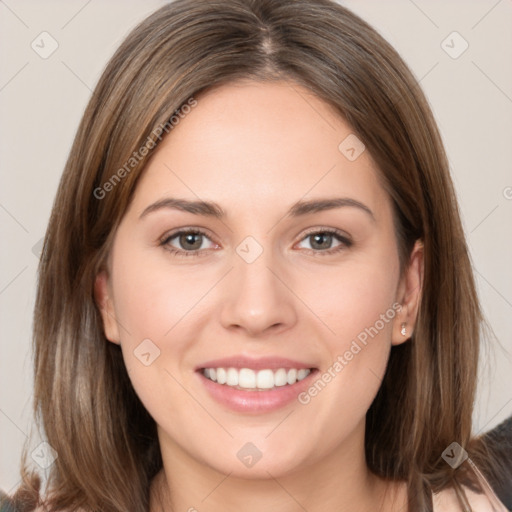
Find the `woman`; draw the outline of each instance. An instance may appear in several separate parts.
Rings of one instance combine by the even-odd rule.
[[[488,474],[499,473],[498,461],[485,456],[485,444],[471,436],[471,417],[475,390],[481,314],[446,157],[429,107],[413,76],[395,51],[367,24],[342,7],[327,0],[231,0],[207,1],[178,0],[158,10],[130,34],[107,66],[84,114],[58,191],[42,254],[35,317],[35,407],[55,456],[40,502],[41,510],[161,511],[182,510],[411,510],[505,510],[478,468]],[[21,493],[27,503],[36,501],[38,481],[24,465]]]

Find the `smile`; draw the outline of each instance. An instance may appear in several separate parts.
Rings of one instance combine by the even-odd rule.
[[[272,389],[278,387],[292,385],[304,379],[311,373],[311,369],[298,369],[292,368],[290,369],[280,368],[276,370],[268,369],[255,370],[248,368],[204,368],[201,373],[208,379],[219,384],[225,385],[236,389],[248,391],[259,391]]]
[[[245,368],[219,367],[199,368],[195,373],[200,380],[200,384],[206,392],[208,396],[220,405],[234,412],[248,414],[263,414],[278,410],[286,406],[296,403],[299,395],[310,386],[319,370],[315,368],[280,368],[274,369],[264,368],[257,370]]]

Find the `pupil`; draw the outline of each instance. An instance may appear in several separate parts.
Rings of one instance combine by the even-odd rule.
[[[199,249],[201,245],[201,242],[199,238],[201,235],[199,234],[189,233],[181,236],[180,244],[181,242],[183,247],[187,248],[187,244],[188,244],[190,249],[194,250],[195,249]],[[194,237],[198,237],[199,241],[198,243],[197,239],[195,244],[194,245]],[[192,247],[189,246],[194,246]]]
[[[323,244],[320,242],[318,243],[319,247],[316,247],[321,249],[324,248],[329,248],[329,246],[331,241],[332,235],[328,234],[317,234],[312,237],[314,241],[312,245],[314,249],[315,245],[319,239],[323,240],[328,242]]]

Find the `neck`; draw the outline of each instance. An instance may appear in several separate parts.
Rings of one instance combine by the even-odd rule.
[[[385,512],[398,509],[405,510],[405,485],[384,480],[371,473],[366,464],[364,454],[364,443],[351,439],[331,451],[323,458],[307,466],[283,473],[267,471],[268,478],[251,479],[239,477],[232,473],[224,474],[193,458],[159,432],[160,443],[162,447],[163,468],[152,482],[150,512],[175,512],[179,511],[198,512],[205,510],[212,512],[223,512],[227,509],[248,512],[259,512],[263,510],[278,510],[282,512],[296,512],[301,509],[310,512],[338,512],[342,511],[361,512]]]

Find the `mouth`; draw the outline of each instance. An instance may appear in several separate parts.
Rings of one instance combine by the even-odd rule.
[[[225,408],[238,413],[259,415],[278,410],[297,402],[300,395],[311,385],[319,371],[316,367],[303,368],[290,367],[270,368],[255,368],[227,366],[208,366],[199,368],[195,372],[208,396]]]
[[[242,391],[266,391],[287,386],[291,386],[305,379],[310,373],[315,371],[317,368],[281,368],[275,369],[267,368],[256,370],[250,368],[216,367],[200,369],[201,374],[207,379],[218,384]]]

